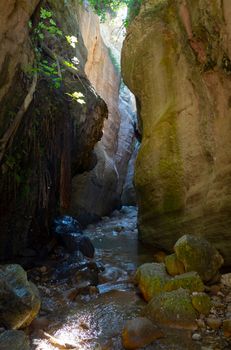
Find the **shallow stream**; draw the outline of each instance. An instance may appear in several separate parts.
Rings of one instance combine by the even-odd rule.
[[[72,348],[84,350],[122,350],[121,333],[125,321],[139,315],[142,308],[145,304],[136,288],[132,283],[132,279],[137,266],[145,262],[153,261],[152,251],[144,247],[139,243],[137,235],[137,209],[133,207],[124,207],[119,211],[115,211],[110,218],[106,217],[100,222],[87,228],[84,233],[90,237],[96,248],[95,260],[98,266],[102,266],[97,287],[89,287],[87,293],[75,293],[74,283],[69,283],[67,279],[52,280],[46,272],[38,282],[43,302],[41,316],[49,320],[45,331],[65,343],[73,344]],[[203,350],[222,349],[220,343],[216,348],[216,339],[212,339],[212,345],[203,346],[198,342],[193,341],[190,332],[181,330],[169,330],[164,330],[165,337],[144,348],[148,350],[187,350],[201,349]],[[44,338],[39,330],[32,331],[33,350],[45,350],[61,348],[52,345],[50,341]],[[68,256],[63,259],[68,259]]]

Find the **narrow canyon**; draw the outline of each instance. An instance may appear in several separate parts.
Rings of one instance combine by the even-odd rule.
[[[227,350],[231,348],[231,79],[231,1],[224,0],[0,0],[0,350],[53,350],[57,349],[106,350],[140,349],[151,350]]]

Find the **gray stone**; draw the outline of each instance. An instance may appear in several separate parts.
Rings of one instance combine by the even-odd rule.
[[[8,331],[3,332],[5,333],[0,334],[0,349],[3,350],[30,350],[30,346],[29,339],[23,331],[10,330]]]
[[[0,268],[0,325],[9,328],[16,329],[25,327],[29,325],[36,316],[40,308],[40,300],[39,293],[37,287],[33,283],[28,281],[26,273],[21,266],[16,264],[10,265],[1,265]]]

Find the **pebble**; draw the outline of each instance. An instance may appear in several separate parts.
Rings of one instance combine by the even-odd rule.
[[[198,333],[194,333],[192,336],[192,340],[197,341],[201,340],[202,338],[200,334]]]
[[[223,321],[223,325],[224,335],[226,337],[231,337],[231,319],[227,319]]]
[[[200,319],[196,320],[196,321],[199,328],[206,328],[206,326],[204,320]]]
[[[206,321],[207,325],[212,329],[215,330],[220,328],[222,324],[222,323],[221,319],[217,318],[215,318],[209,317],[211,318],[207,318]]]
[[[213,285],[209,287],[209,291],[212,295],[216,295],[220,292],[221,288],[221,285]]]
[[[46,266],[43,266],[40,268],[40,272],[45,273],[47,272],[47,267]]]

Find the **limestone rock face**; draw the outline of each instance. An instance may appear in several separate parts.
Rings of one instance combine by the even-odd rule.
[[[16,1],[12,0],[6,2],[1,2],[0,7],[0,38],[1,44],[0,67],[0,75],[1,79],[0,90],[0,101],[10,88],[12,83],[15,72],[19,64],[27,64],[31,61],[30,56],[34,57],[28,42],[28,22],[36,7],[40,0],[20,0]]]
[[[125,82],[136,96],[140,109],[140,124],[142,128],[142,141],[136,165],[135,180],[139,210],[139,227],[140,237],[143,241],[159,248],[171,251],[176,240],[184,233],[201,234],[215,245],[225,258],[225,264],[231,264],[230,214],[231,204],[230,182],[231,178],[231,122],[230,97],[231,81],[230,77],[231,65],[230,61],[231,47],[231,22],[230,17],[231,5],[229,1],[221,1],[200,0],[190,1],[144,0],[139,14],[128,28],[122,54],[122,71]]]
[[[123,188],[122,197],[122,201],[123,205],[136,205],[137,201],[136,200],[136,193],[133,181],[135,169],[135,163],[137,156],[139,148],[139,144],[137,141],[134,146],[134,149],[131,157],[129,161],[127,169],[127,173]]]
[[[40,300],[39,293],[36,286],[32,282],[28,282],[26,273],[20,265],[0,265],[0,272],[0,325],[8,328],[9,329],[16,329],[25,327],[29,325],[37,315],[39,311],[40,307]]]
[[[127,171],[127,165],[132,153],[132,147],[134,136],[133,123],[128,101],[123,96],[124,94],[119,95],[120,87],[120,75],[113,64],[111,56],[111,49],[105,45],[101,32],[99,18],[87,7],[79,7],[78,18],[83,39],[88,52],[85,70],[87,76],[96,91],[103,99],[107,105],[108,113],[108,117],[104,123],[102,137],[95,147],[94,152],[96,159],[95,167],[91,171],[87,171],[74,177],[72,181],[72,190],[71,213],[77,216],[82,223],[86,224],[110,213],[119,205],[123,186]]]

